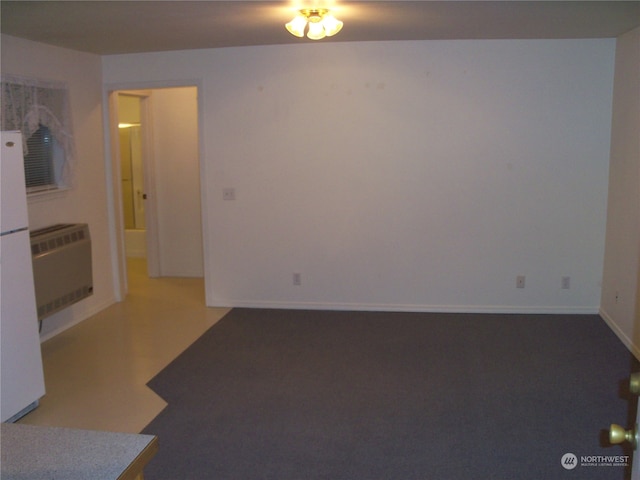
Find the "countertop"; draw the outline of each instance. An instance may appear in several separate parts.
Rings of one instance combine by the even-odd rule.
[[[1,452],[0,473],[1,480],[88,480],[116,480],[135,479],[157,451],[157,437],[149,435],[121,433],[2,423],[0,427],[0,448]]]

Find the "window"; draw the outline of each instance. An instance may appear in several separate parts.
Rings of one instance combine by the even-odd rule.
[[[25,180],[28,194],[61,189],[70,186],[71,169],[74,156],[74,144],[72,134],[68,90],[64,84],[4,75],[2,75],[2,104],[1,130],[20,130],[23,137],[23,149],[25,157]]]
[[[24,164],[27,192],[31,193],[60,188],[61,180],[61,168],[64,162],[64,156],[58,143],[51,133],[49,128],[43,125],[39,125],[39,128],[27,140],[27,153],[24,158]]]

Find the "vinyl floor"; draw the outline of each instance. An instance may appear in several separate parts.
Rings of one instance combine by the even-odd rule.
[[[129,293],[125,300],[113,305],[90,318],[44,342],[42,346],[46,391],[38,408],[21,419],[19,423],[37,425],[138,433],[166,406],[166,402],[146,386],[147,382],[174,359],[226,313],[228,309],[206,308],[204,296],[204,283],[202,278],[147,278],[145,259],[128,259]]]

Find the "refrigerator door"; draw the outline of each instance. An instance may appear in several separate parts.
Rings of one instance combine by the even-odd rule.
[[[22,146],[22,137],[20,132],[2,132],[1,141],[0,170],[0,233],[4,233],[28,227],[28,219],[23,155]]]
[[[36,309],[29,235],[28,231],[25,230],[0,237],[0,422],[19,417],[36,407],[39,400],[45,393],[42,359]]]
[[[41,350],[38,328],[29,233],[27,229],[28,221],[22,140],[20,132],[1,132],[0,180],[0,369],[0,421],[11,421],[18,418],[35,407],[45,392]]]

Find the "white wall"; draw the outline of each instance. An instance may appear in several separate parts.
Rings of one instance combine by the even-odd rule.
[[[537,311],[598,311],[602,268],[614,49],[614,40],[557,41],[409,42],[255,47],[104,57],[105,83],[197,78],[204,82],[204,175],[208,248],[207,290],[210,304],[303,307]],[[238,200],[223,203],[221,190],[234,186]],[[515,276],[527,275],[526,289],[515,289]],[[560,278],[571,275],[571,290],[560,290]],[[291,273],[301,272],[303,286],[292,286]]]
[[[640,84],[640,27],[620,37],[617,42],[615,70],[615,87],[614,91],[607,227],[601,307],[601,314],[630,349],[640,358],[640,171],[640,93],[638,89]]]
[[[92,254],[94,278],[94,295],[44,320],[41,338],[46,338],[92,315],[115,301],[110,260],[109,232],[107,218],[103,131],[102,126],[102,81],[101,60],[99,56],[63,49],[2,35],[1,40],[1,69],[4,73],[65,82],[69,86],[72,117],[77,153],[72,189],[63,193],[32,198],[29,202],[29,227],[35,229],[58,223],[88,223],[92,240]]]
[[[154,145],[154,157],[158,223],[160,270],[161,276],[203,277],[204,273],[202,246],[202,230],[200,198],[200,176],[197,99],[197,87],[192,87],[154,89],[151,95],[152,101],[152,117]]]
[[[601,289],[615,40],[573,40],[509,41],[439,41],[347,43],[217,49],[104,57],[103,66],[105,83],[199,79],[203,85],[204,202],[207,296],[210,305],[482,311],[598,312]],[[236,188],[236,201],[222,201],[222,188]],[[526,275],[526,289],[515,289],[516,275]],[[571,290],[561,290],[561,276],[571,276]],[[292,286],[292,272],[302,273],[302,286]]]

